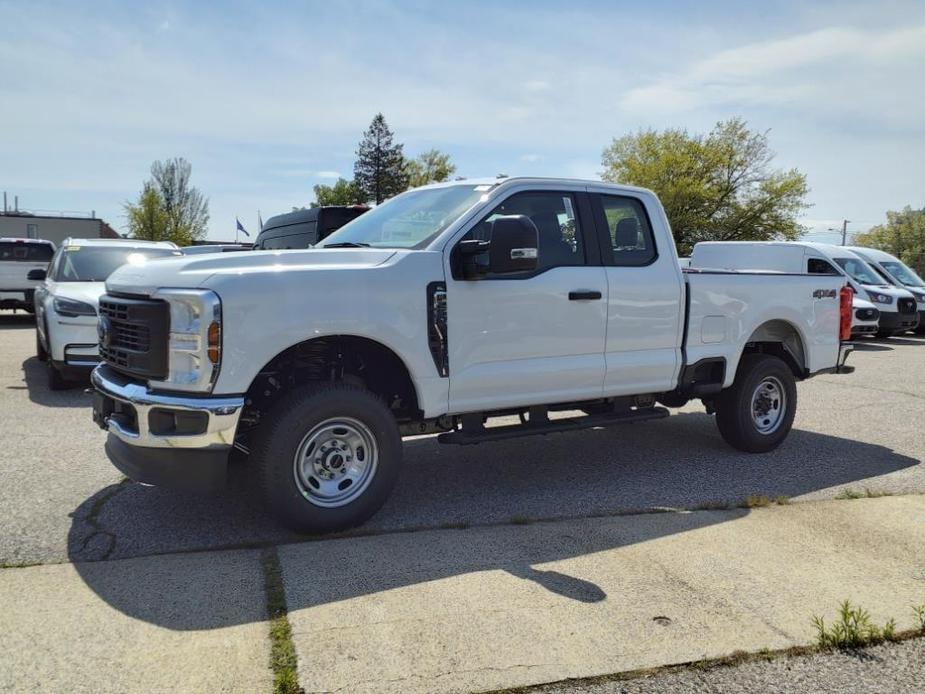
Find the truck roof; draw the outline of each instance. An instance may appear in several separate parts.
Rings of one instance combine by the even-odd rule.
[[[591,179],[570,178],[564,177],[504,176],[502,177],[486,177],[468,178],[429,184],[420,188],[437,188],[458,185],[484,185],[493,187],[525,184],[540,184],[544,185],[555,184],[589,186],[612,189],[616,192],[645,193],[655,195],[652,191],[645,188]]]

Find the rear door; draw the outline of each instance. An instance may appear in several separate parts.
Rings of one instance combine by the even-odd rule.
[[[558,190],[524,190],[509,195],[457,242],[468,239],[488,240],[491,219],[501,215],[526,215],[536,224],[539,233],[538,268],[534,272],[466,280],[448,273],[447,288],[450,397],[450,411],[455,413],[493,410],[509,407],[600,398],[604,371],[604,342],[607,284],[598,249],[587,195],[580,191]]]
[[[606,331],[604,396],[614,396],[663,392],[673,389],[680,369],[680,345],[683,316],[684,286],[675,255],[671,248],[658,248],[652,224],[659,211],[648,209],[644,199],[633,195],[599,192],[590,194],[600,234],[601,251],[608,288]]]

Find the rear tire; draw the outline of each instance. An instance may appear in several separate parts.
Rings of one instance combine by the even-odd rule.
[[[47,383],[49,390],[56,391],[64,390],[68,388],[69,384],[58,369],[56,368],[51,359],[47,359],[46,363]]]
[[[733,447],[745,452],[760,453],[773,450],[782,443],[791,430],[797,404],[797,392],[795,378],[789,366],[778,357],[762,354],[746,354],[741,359],[733,385],[721,393],[715,400],[717,425],[724,440]]]
[[[322,533],[346,529],[363,523],[380,509],[398,480],[402,459],[402,442],[395,417],[380,399],[365,389],[344,383],[329,383],[293,393],[281,400],[264,419],[252,448],[251,459],[268,509],[284,525],[302,533]]]

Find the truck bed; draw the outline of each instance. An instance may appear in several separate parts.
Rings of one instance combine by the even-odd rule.
[[[800,361],[806,365],[806,376],[835,367],[839,357],[839,291],[845,284],[844,278],[838,276],[782,273],[773,272],[684,269],[687,308],[682,347],[684,363],[689,366],[703,360],[721,358],[725,360],[724,388],[732,385],[743,346],[766,336],[796,332],[798,339],[785,342],[790,350],[802,353]]]

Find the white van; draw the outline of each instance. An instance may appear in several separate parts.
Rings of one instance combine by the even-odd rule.
[[[918,325],[917,304],[912,294],[906,290],[888,284],[860,257],[844,247],[819,243],[797,241],[793,242],[703,242],[695,245],[691,258],[691,266],[700,269],[768,270],[798,274],[837,274],[845,277],[858,298],[872,302],[880,312],[877,336],[886,337],[913,329]],[[859,303],[855,308],[855,318],[862,307]]]
[[[919,324],[915,331],[919,334],[925,334],[925,281],[916,272],[894,256],[881,250],[863,247],[849,246],[851,250],[866,261],[888,281],[895,286],[902,287],[911,293],[917,301],[919,317]]]

